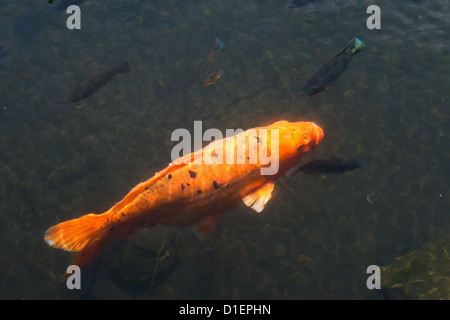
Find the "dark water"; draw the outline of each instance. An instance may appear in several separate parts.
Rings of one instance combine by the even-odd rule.
[[[294,10],[287,8],[291,1],[141,0],[89,1],[81,5],[82,30],[67,30],[65,11],[54,12],[46,1],[17,0],[0,3],[0,41],[8,43],[11,58],[0,62],[0,270],[1,299],[46,299],[65,298],[112,299],[383,299],[381,292],[366,289],[366,268],[372,264],[383,266],[429,241],[447,235],[450,228],[450,193],[448,179],[450,170],[449,81],[449,1],[326,1]],[[203,120],[203,128],[248,128],[284,119],[314,121],[324,129],[325,137],[320,147],[304,160],[334,156],[363,160],[364,167],[344,175],[324,178],[307,176],[277,181],[272,200],[260,215],[242,205],[223,215],[214,234],[201,242],[188,228],[160,227],[145,230],[107,246],[83,273],[82,291],[72,292],[57,280],[71,262],[71,254],[47,246],[42,237],[47,227],[89,212],[105,212],[139,182],[147,179],[170,163],[171,132],[178,128],[192,129],[194,120]],[[357,56],[334,89],[309,99],[299,99],[297,88],[355,36],[367,43],[368,49]],[[75,85],[126,61],[132,64],[132,73],[118,76],[92,96],[76,104],[66,102]],[[227,44],[217,60],[225,74],[213,86],[201,87],[201,69],[217,37]],[[373,3],[381,7],[382,30],[368,30],[366,8]]]

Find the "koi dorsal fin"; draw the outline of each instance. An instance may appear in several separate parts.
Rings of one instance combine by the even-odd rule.
[[[164,176],[186,165],[186,164],[180,162],[175,164],[171,163],[168,167],[161,171],[156,173],[153,177],[135,186],[121,201],[116,203],[108,212],[115,212],[119,210],[129,203],[146,188],[154,184],[158,180]]]
[[[243,198],[243,202],[254,210],[259,213],[264,209],[264,205],[270,200],[272,196],[272,192],[274,188],[274,183],[271,181],[265,183],[250,194]]]

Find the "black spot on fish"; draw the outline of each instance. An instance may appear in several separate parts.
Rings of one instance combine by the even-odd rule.
[[[109,231],[112,231],[116,228],[114,226],[110,228]]]
[[[125,216],[125,214],[123,213],[120,214],[123,216]]]
[[[195,179],[197,174],[196,172],[189,170],[188,173],[189,171],[190,178]]]
[[[190,186],[189,182],[188,184],[187,182],[187,186]]]
[[[258,143],[262,143],[262,138],[261,140],[258,136],[254,136],[254,139],[255,137]]]
[[[213,187],[216,189],[220,188],[220,187],[216,181],[213,181]]]
[[[149,188],[149,186],[145,187],[145,190],[148,190]]]
[[[185,188],[184,184],[181,184],[181,189],[184,190]]]
[[[169,180],[173,177],[172,176],[171,174],[168,174],[168,178]]]
[[[197,190],[197,194],[201,194],[203,192],[201,190]]]

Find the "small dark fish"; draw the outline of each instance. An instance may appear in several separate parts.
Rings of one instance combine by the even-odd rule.
[[[128,61],[118,67],[109,71],[99,75],[91,79],[76,86],[76,87],[71,94],[69,100],[71,102],[77,102],[86,98],[90,96],[96,92],[96,91],[104,86],[112,79],[115,74],[120,73],[126,73],[130,71],[130,65]]]
[[[302,165],[298,166],[287,174],[292,177],[298,173],[306,175],[314,175],[314,176],[323,174],[327,175],[334,174],[341,174],[360,167],[364,164],[356,160],[333,157],[330,158],[320,159],[314,160]]]
[[[302,7],[318,1],[320,0],[293,0],[291,4],[290,3],[289,8],[293,9],[298,7]]]
[[[223,70],[217,65],[217,58],[218,54],[225,46],[224,42],[216,38],[215,40],[218,45],[209,53],[208,58],[207,64],[203,67],[202,74],[202,85],[205,86],[215,83],[223,74]]]
[[[66,10],[68,6],[73,5],[79,5],[87,1],[88,0],[56,0],[52,1],[49,1],[49,4],[50,2],[52,8],[50,9],[53,11],[57,11]]]
[[[354,55],[366,49],[366,44],[357,38],[355,38],[350,41],[348,45],[335,56],[325,64],[304,84],[301,90],[301,95],[305,97],[316,95],[326,89],[328,89],[335,84],[339,77],[346,69],[350,63]]]
[[[10,57],[9,49],[6,43],[7,42],[0,42],[0,63],[9,59]]]

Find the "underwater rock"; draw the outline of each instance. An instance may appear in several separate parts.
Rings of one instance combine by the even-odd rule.
[[[381,287],[386,298],[388,299],[449,300],[450,298],[450,235],[445,240],[429,242],[419,249],[405,255],[396,258],[391,265],[381,268]]]

